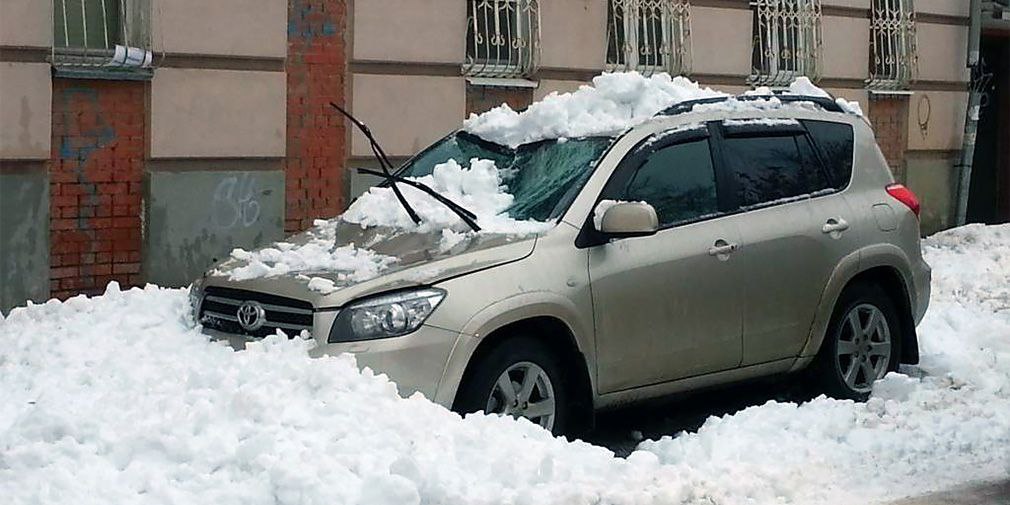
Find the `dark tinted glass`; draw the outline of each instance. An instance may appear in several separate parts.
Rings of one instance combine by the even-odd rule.
[[[853,159],[853,130],[851,126],[846,124],[818,121],[802,121],[820,150],[825,166],[831,178],[832,188],[842,189],[848,185],[852,175]]]
[[[665,147],[652,154],[629,180],[623,199],[630,201],[645,201],[656,209],[661,225],[668,225],[697,219],[707,215],[717,214],[718,210],[715,176],[709,149],[708,139]]]
[[[728,168],[737,178],[737,194],[740,206],[747,207],[813,193],[829,188],[826,178],[817,163],[809,144],[804,136],[777,136],[773,137],[736,137],[726,138],[724,142],[724,156]]]

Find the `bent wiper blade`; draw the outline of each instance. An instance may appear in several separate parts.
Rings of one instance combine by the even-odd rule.
[[[420,182],[404,178],[399,176],[365,168],[358,168],[357,171],[362,174],[373,175],[386,178],[391,181],[406,184],[416,188],[431,196],[454,212],[475,232],[481,230],[480,226],[476,223],[476,215],[464,207],[439,193],[428,186]]]
[[[417,213],[409,203],[396,185],[396,181],[393,177],[391,171],[393,167],[386,154],[377,141],[367,126],[344,109],[330,101],[330,105],[340,112],[356,126],[365,136],[368,140],[374,156],[379,163],[382,169],[381,173],[377,174],[392,181],[391,186],[396,197],[404,208],[411,219],[416,224],[420,224],[421,220]]]

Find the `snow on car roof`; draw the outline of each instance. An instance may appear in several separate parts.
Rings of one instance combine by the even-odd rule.
[[[464,123],[463,130],[490,141],[512,147],[548,139],[616,135],[646,121],[665,109],[683,102],[715,98],[733,98],[730,94],[714,90],[682,76],[675,77],[662,73],[647,77],[635,72],[603,73],[594,78],[591,86],[585,85],[570,93],[553,92],[521,112],[514,111],[506,103],[480,115],[472,114]],[[789,87],[785,94],[823,97],[832,97],[805,77],[799,77]],[[847,112],[862,115],[858,103],[837,99],[838,104]],[[719,108],[756,108],[753,102],[730,100]],[[787,106],[773,98],[762,103],[763,108]],[[774,94],[770,88],[761,87],[746,93],[769,95]]]

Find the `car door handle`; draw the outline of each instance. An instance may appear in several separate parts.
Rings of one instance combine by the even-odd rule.
[[[711,256],[723,256],[728,255],[736,251],[739,246],[735,243],[730,243],[722,239],[720,239],[715,242],[713,246],[709,248],[708,253]]]
[[[826,234],[841,232],[848,230],[850,226],[848,222],[842,218],[829,218],[822,228],[822,232]]]

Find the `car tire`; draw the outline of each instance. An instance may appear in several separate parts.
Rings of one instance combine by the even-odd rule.
[[[557,435],[565,433],[568,419],[568,394],[559,359],[549,346],[535,338],[520,335],[502,341],[472,364],[472,373],[468,373],[460,387],[453,409],[462,414],[480,411],[516,417],[524,417]],[[552,406],[550,417],[534,415],[546,411]]]
[[[900,319],[893,301],[879,285],[860,283],[846,287],[837,302],[820,349],[811,370],[822,392],[833,398],[866,401],[872,393],[872,382],[897,369],[901,348],[901,333]]]

